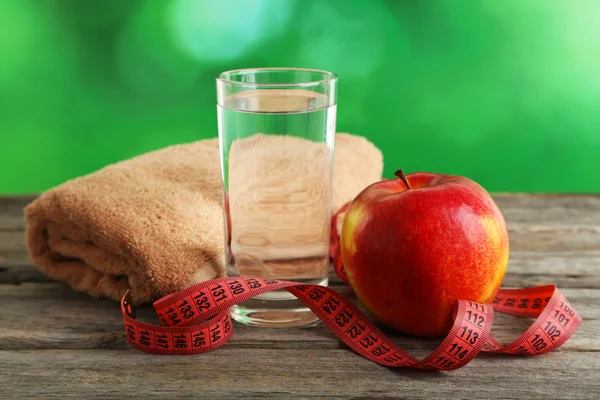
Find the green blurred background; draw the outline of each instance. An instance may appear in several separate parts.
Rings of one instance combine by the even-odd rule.
[[[425,170],[470,176],[491,191],[564,192],[600,192],[600,0],[346,0],[0,0],[0,194],[38,192],[122,159],[175,143],[188,142],[217,135],[214,77],[223,70],[248,67],[289,66],[327,69],[339,74],[338,130],[365,135],[384,151],[387,178],[399,167],[409,171]]]

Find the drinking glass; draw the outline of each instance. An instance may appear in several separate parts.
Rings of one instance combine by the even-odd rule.
[[[228,276],[280,279],[327,286],[328,280],[333,161],[336,113],[337,75],[327,71],[295,68],[262,68],[234,70],[222,73],[217,79],[217,105],[223,191],[226,266]],[[313,313],[285,289],[264,294],[234,306],[230,311],[234,319],[247,325],[280,327],[303,326],[319,322]]]

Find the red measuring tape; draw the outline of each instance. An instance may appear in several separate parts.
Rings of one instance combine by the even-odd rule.
[[[352,302],[330,288],[287,281],[252,278],[220,278],[201,283],[157,300],[154,307],[164,326],[153,325],[136,320],[129,293],[122,298],[121,305],[128,340],[132,346],[146,352],[161,354],[196,354],[214,350],[226,343],[232,336],[234,327],[227,308],[251,298],[274,290],[285,289],[304,303],[338,337],[360,355],[379,364],[391,367],[404,367],[435,370],[453,370],[466,365],[482,351],[486,352],[519,355],[532,355],[543,354],[559,347],[574,333],[581,323],[581,318],[556,287],[552,285],[525,289],[500,289],[492,305],[457,299],[454,306],[454,323],[446,338],[429,356],[419,361],[401,349],[378,329]],[[490,333],[495,311],[521,317],[537,318],[527,331],[512,343],[502,346]],[[337,213],[332,222],[331,254],[336,273],[347,282],[339,256],[339,239],[336,228]]]

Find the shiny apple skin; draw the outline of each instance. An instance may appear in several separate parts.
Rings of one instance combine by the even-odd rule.
[[[468,178],[428,173],[414,173],[406,176],[410,190],[401,178],[374,183],[361,192],[352,202],[344,218],[341,240],[341,255],[350,284],[361,302],[376,320],[399,331],[413,335],[431,337],[447,334],[452,324],[452,308],[456,298],[486,303],[493,300],[502,282],[508,261],[509,243],[504,217],[491,197],[481,186]]]

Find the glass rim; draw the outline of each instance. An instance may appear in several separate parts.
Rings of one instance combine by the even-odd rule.
[[[216,80],[219,82],[237,85],[241,85],[259,87],[278,87],[301,86],[310,86],[337,81],[338,75],[332,72],[326,70],[306,68],[266,67],[268,68],[246,68],[230,70],[222,72],[217,76]],[[224,78],[224,76],[236,73],[242,73],[261,72],[264,71],[294,71],[314,73],[321,73],[329,78],[315,80],[311,80],[281,83],[266,83],[242,82]]]

